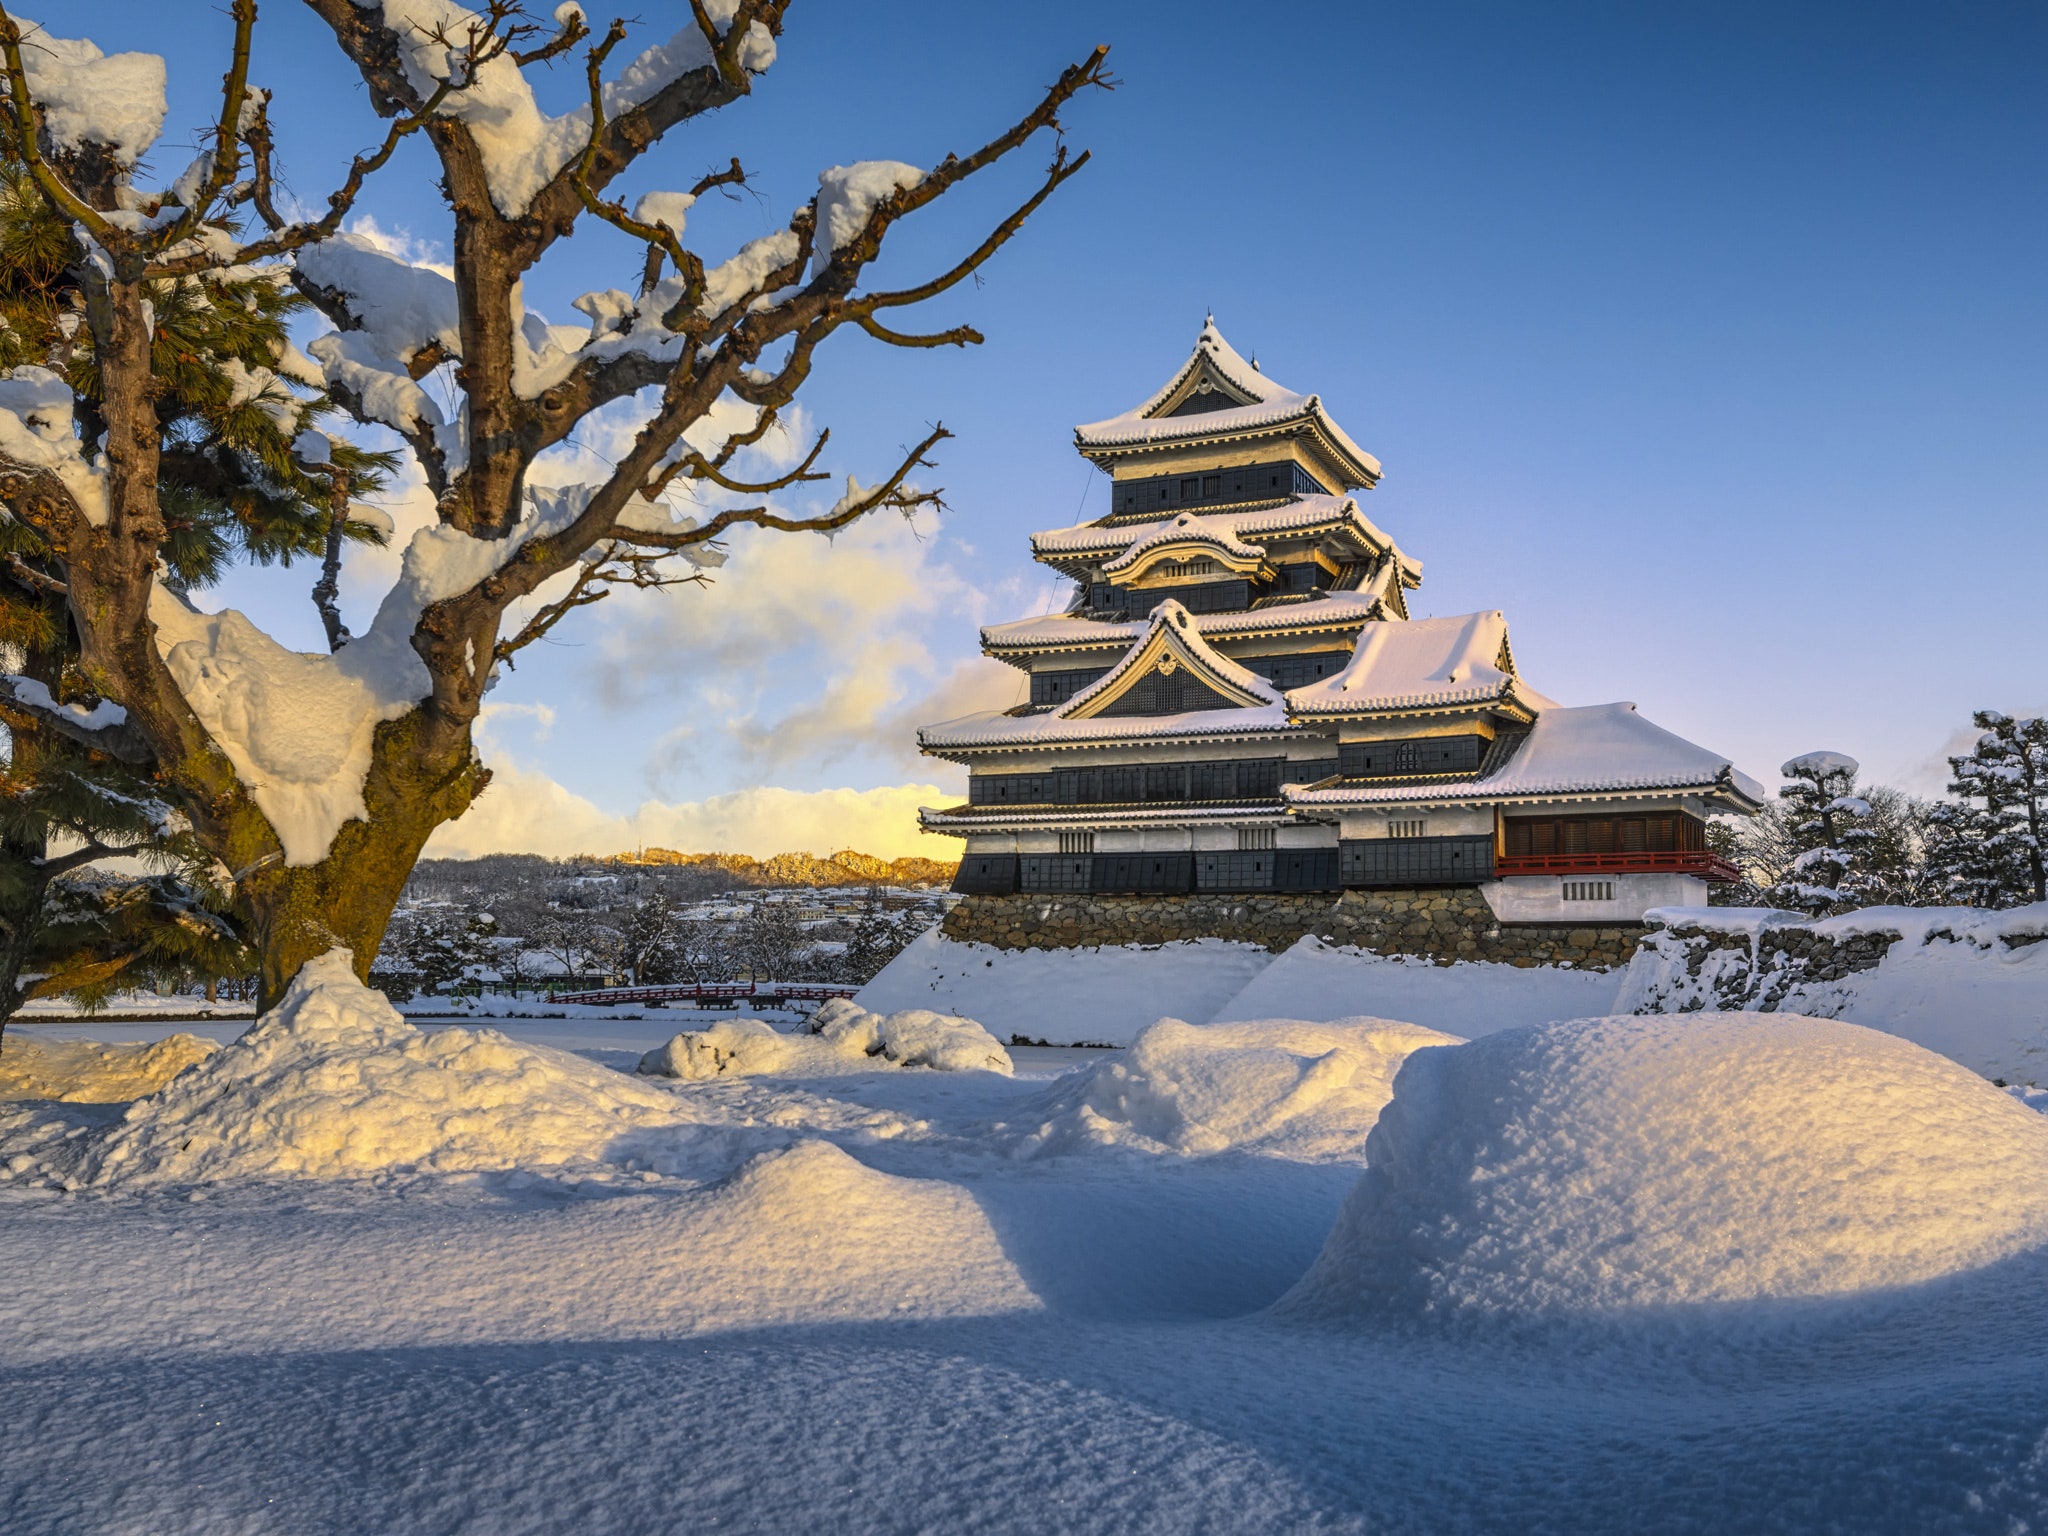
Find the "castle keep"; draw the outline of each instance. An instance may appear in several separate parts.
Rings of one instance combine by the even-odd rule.
[[[1092,522],[1033,535],[1032,555],[1076,584],[1065,613],[984,627],[983,650],[1029,675],[1028,702],[923,728],[920,749],[970,768],[967,803],[923,812],[925,828],[965,839],[952,932],[1007,943],[1087,943],[1225,934],[1282,943],[1304,932],[1331,934],[1389,952],[1606,964],[1624,956],[1649,907],[1705,904],[1708,883],[1737,873],[1706,847],[1704,816],[1713,811],[1754,812],[1765,792],[1724,758],[1657,727],[1626,703],[1564,708],[1520,677],[1501,611],[1415,620],[1406,602],[1423,569],[1360,509],[1381,469],[1330,417],[1319,397],[1284,389],[1235,352],[1210,322],[1186,362],[1152,398],[1121,415],[1075,429],[1077,450],[1110,475],[1110,512]]]

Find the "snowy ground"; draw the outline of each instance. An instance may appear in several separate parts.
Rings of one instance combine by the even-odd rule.
[[[0,1102],[0,1402],[0,1530],[38,1532],[1253,1531],[2026,1531],[2048,1512],[2048,1120],[1933,1055],[1847,1025],[1703,1016],[1511,1035],[1442,1050],[1408,1026],[1258,1024],[1158,1033],[1129,1053],[1012,1053],[1016,1074],[891,1068],[833,1076],[680,1082],[615,1073],[675,1021],[414,1032],[361,1006],[326,1023],[210,1056],[132,1114],[119,1104]],[[1389,1211],[1435,1236],[1431,1270],[1467,1287],[1418,1310],[1399,1282],[1406,1242]],[[314,1176],[187,1176],[286,1151]],[[1368,1132],[1392,1093],[1403,1113],[1362,1185]],[[1471,1160],[1497,1142],[1517,1152],[1484,1174]]]

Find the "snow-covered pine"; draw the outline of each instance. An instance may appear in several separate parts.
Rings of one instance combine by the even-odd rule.
[[[1969,753],[1949,759],[1953,777],[1947,791],[1954,799],[1937,808],[1929,864],[1949,898],[1976,906],[1999,908],[2048,899],[2048,879],[2044,879],[2044,839],[2048,839],[2048,718],[2014,718],[1994,710],[1975,712],[1972,723],[1982,733]]]
[[[1792,758],[1780,768],[1786,782],[1779,792],[1786,813],[1785,824],[1792,850],[1790,862],[1766,895],[1774,906],[1821,915],[1868,904],[1870,883],[1859,871],[1859,856],[1876,835],[1861,823],[1872,814],[1868,799],[1856,794],[1857,760],[1839,752],[1815,751]]]
[[[594,36],[580,5],[560,5],[549,28],[515,4],[466,7],[453,0],[308,0],[387,125],[314,219],[279,209],[269,117],[277,99],[248,79],[257,6],[237,0],[219,115],[199,134],[205,148],[161,189],[143,185],[138,155],[163,122],[162,63],[38,37],[0,11],[1,138],[46,211],[79,246],[73,331],[92,345],[69,400],[21,357],[0,406],[0,503],[66,553],[63,579],[83,595],[85,663],[146,740],[203,842],[237,872],[263,948],[262,1000],[274,1003],[300,965],[341,943],[365,973],[421,845],[488,783],[471,736],[485,689],[522,648],[612,590],[702,582],[729,527],[831,532],[877,510],[938,507],[939,494],[914,483],[946,429],[936,426],[887,473],[819,511],[779,500],[817,480],[821,440],[791,471],[749,477],[747,452],[772,437],[830,333],[852,325],[891,345],[917,348],[978,343],[970,326],[913,335],[886,324],[891,312],[947,293],[968,280],[1087,159],[1058,144],[1028,194],[979,241],[923,280],[884,290],[861,286],[893,226],[1038,137],[1081,90],[1110,86],[1104,48],[1069,69],[1006,132],[926,170],[882,160],[829,168],[783,229],[712,261],[681,243],[690,202],[749,181],[740,164],[637,200],[639,219],[616,196],[621,181],[671,129],[739,101],[773,60],[788,0],[702,0],[684,23],[633,39],[623,21]],[[288,453],[308,425],[310,379],[361,422],[397,430],[434,496],[439,522],[413,536],[399,579],[367,633],[349,638],[330,622],[331,656],[290,653],[240,613],[200,613],[156,577],[171,531],[159,477],[162,301],[241,282],[281,295],[288,280],[336,325],[308,361],[287,347],[267,362],[199,360],[233,409],[277,434],[271,479],[305,476],[322,513],[343,503],[337,477]],[[432,145],[452,219],[452,270],[396,258],[345,227],[367,182],[415,134]],[[611,224],[641,243],[635,291],[606,286],[576,302],[587,326],[554,325],[525,306],[522,279],[587,217]],[[568,485],[550,457],[595,410],[659,393],[630,449],[600,483]],[[542,110],[528,73],[580,50],[590,93],[565,114]],[[680,478],[711,514],[678,519],[665,499]]]

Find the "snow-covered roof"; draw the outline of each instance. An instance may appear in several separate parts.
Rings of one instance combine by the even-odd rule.
[[[1492,610],[1465,615],[1369,626],[1362,632],[1350,663],[1339,673],[1289,692],[1289,709],[1297,716],[1329,717],[1445,707],[1513,697],[1517,685],[1503,612]]]
[[[1071,826],[1079,820],[1092,825],[1140,826],[1161,824],[1180,825],[1202,821],[1241,823],[1252,819],[1284,824],[1289,817],[1284,807],[1268,802],[1206,804],[1181,802],[1148,805],[972,806],[924,807],[919,810],[919,822],[926,830],[960,835],[1053,826]]]
[[[1263,561],[1266,552],[1260,547],[1242,542],[1227,521],[1209,519],[1193,513],[1182,513],[1165,523],[1148,525],[1150,531],[1143,537],[1133,541],[1121,555],[1103,565],[1104,575],[1112,577],[1133,571],[1156,551],[1183,545],[1208,551],[1234,566]]]
[[[1271,683],[1214,650],[1202,636],[1191,615],[1180,603],[1169,598],[1155,609],[1146,624],[1146,633],[1111,670],[1056,711],[1057,718],[1079,721],[1094,717],[1128,690],[1136,678],[1156,668],[1167,672],[1182,665],[1219,693],[1240,698],[1245,707],[1276,706],[1282,702],[1282,694]]]
[[[1366,588],[1244,611],[1190,615],[1190,623],[1206,641],[1320,629],[1349,631],[1382,616],[1399,621],[1390,611],[1385,591],[1388,566]],[[983,627],[981,634],[983,648],[991,653],[1128,646],[1146,632],[1148,620],[1105,622],[1067,613],[1011,621]]]
[[[1374,551],[1392,552],[1402,567],[1404,581],[1412,587],[1420,582],[1421,564],[1398,550],[1393,540],[1365,516],[1351,497],[1309,494],[1278,505],[1244,511],[1221,510],[1201,516],[1204,526],[1241,543],[1299,536],[1326,529],[1347,528]],[[1030,538],[1034,556],[1054,564],[1123,554],[1172,532],[1177,519],[1167,518],[1133,524],[1092,523],[1034,533]]]
[[[1166,384],[1140,405],[1105,420],[1076,427],[1076,443],[1082,452],[1137,448],[1215,436],[1253,433],[1304,420],[1311,421],[1326,438],[1336,460],[1351,474],[1351,484],[1369,486],[1380,477],[1380,463],[1351,440],[1324,411],[1318,396],[1293,391],[1265,376],[1227,343],[1211,319],[1205,325],[1189,358]],[[1226,402],[1221,408],[1168,414],[1205,394]]]
[[[1325,807],[1387,803],[1447,803],[1477,800],[1655,792],[1695,792],[1719,797],[1732,804],[1755,808],[1768,798],[1763,786],[1735,769],[1731,761],[1659,727],[1638,714],[1632,702],[1572,708],[1554,707],[1541,710],[1521,747],[1490,777],[1423,785],[1360,783],[1287,792],[1290,806]]]
[[[1159,605],[1123,658],[1103,676],[1056,711],[1030,716],[988,711],[925,727],[919,731],[919,747],[932,751],[1049,745],[1081,745],[1100,742],[1227,735],[1257,735],[1289,728],[1282,695],[1272,684],[1210,648],[1186,608],[1171,599]],[[1184,667],[1213,691],[1243,701],[1239,706],[1165,715],[1105,716],[1100,713],[1155,668],[1166,673]]]
[[[1277,703],[1253,708],[1207,710],[1168,716],[1128,716],[1069,719],[1053,714],[1013,716],[998,712],[973,714],[921,728],[918,734],[920,748],[936,752],[1032,747],[1109,745],[1139,740],[1202,738],[1255,737],[1291,731],[1283,706]]]

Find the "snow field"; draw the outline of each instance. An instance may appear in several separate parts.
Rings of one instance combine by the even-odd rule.
[[[30,1406],[0,1446],[0,1507],[11,1530],[1138,1530],[2014,1530],[2044,1509],[2048,1258],[2042,1122],[2015,1098],[1906,1043],[1847,1024],[1774,1016],[1595,1019],[1452,1043],[1443,1033],[1373,1018],[1154,1024],[1130,1049],[1058,1078],[888,1068],[663,1084],[477,1029],[418,1036],[331,956],[280,1011],[127,1111],[89,1104],[0,1107],[0,1160],[51,1125],[68,1152],[35,1148],[40,1163],[89,1172],[108,1142],[134,1142],[132,1159],[70,1195],[45,1175],[0,1182],[0,1393]],[[1437,1326],[1444,1311],[1669,1319],[1691,1300],[1687,1328],[1535,1333]],[[1792,1297],[1831,1297],[1799,1330],[1741,1326]],[[1359,1210],[1383,1174],[1400,1201],[1369,1231]],[[875,1015],[849,1006],[821,1023],[875,1039]],[[369,1139],[323,1144],[345,1122]]]
[[[1755,1303],[1892,1291],[1983,1268],[2048,1242],[2048,1121],[1958,1064],[1873,1029],[1801,1016],[1698,1013],[1676,1017],[1613,1016],[1512,1032],[1410,1056],[1367,1143],[1368,1164],[1320,1258],[1283,1309],[1312,1315],[1608,1315],[1707,1303]]]

